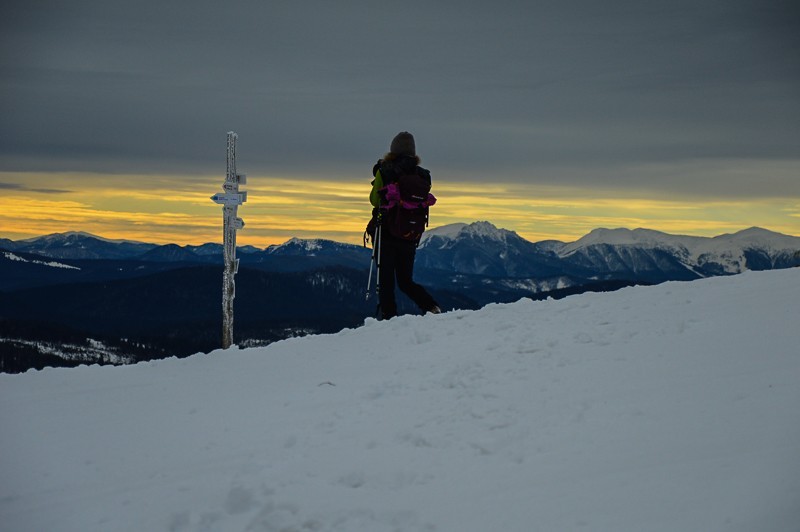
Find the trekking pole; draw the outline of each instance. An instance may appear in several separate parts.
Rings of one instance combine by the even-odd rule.
[[[382,225],[380,224],[376,228],[377,250],[377,258],[376,262],[377,266],[376,281],[376,293],[378,301],[376,308],[376,316],[379,315],[380,309],[380,274],[381,258],[382,228],[381,230]]]
[[[371,293],[370,289],[371,287],[372,274],[376,259],[376,247],[374,239],[373,242],[373,249],[371,257],[367,286],[366,291],[366,300],[368,301],[370,297]]]
[[[373,270],[373,266],[377,264],[379,259],[378,253],[380,233],[380,226],[378,225],[375,230],[375,234],[373,236],[373,250],[371,258],[366,295],[366,300],[368,301],[371,294],[370,290]],[[377,285],[377,278],[376,283]]]

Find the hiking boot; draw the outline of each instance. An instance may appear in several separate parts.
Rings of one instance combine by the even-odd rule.
[[[434,306],[429,309],[428,309],[427,313],[434,314],[441,314],[442,312],[441,308],[439,306],[435,305]]]

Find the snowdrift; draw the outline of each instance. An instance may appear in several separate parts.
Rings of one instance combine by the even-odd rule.
[[[424,317],[407,316],[329,335],[288,340],[263,348],[225,351],[123,367],[85,367],[0,376],[0,529],[12,531],[264,530],[363,531],[415,530],[462,531],[598,530],[631,531],[797,531],[800,515],[800,268],[580,295],[557,301],[528,301]]]

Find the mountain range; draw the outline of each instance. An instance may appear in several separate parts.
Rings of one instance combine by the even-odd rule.
[[[496,278],[538,278],[569,276],[600,279],[617,277],[654,281],[740,273],[746,270],[780,269],[799,265],[800,237],[789,236],[756,227],[711,238],[675,235],[647,229],[597,229],[572,243],[549,240],[533,243],[519,236],[516,232],[498,228],[488,222],[453,224],[432,229],[424,234],[418,250],[417,268]],[[0,250],[65,260],[123,260],[144,262],[195,263],[222,264],[222,245],[213,243],[182,246],[174,244],[161,245],[121,240],[109,240],[86,233],[68,232],[19,241],[0,239]],[[262,269],[306,270],[332,265],[360,268],[368,267],[370,251],[361,246],[320,239],[307,240],[293,238],[284,243],[261,249],[251,246],[237,247],[237,255],[243,265],[261,265]]]
[[[0,239],[0,372],[30,368],[36,352],[51,365],[59,343],[73,345],[69,359],[74,363],[77,353],[86,353],[85,361],[127,361],[208,351],[217,346],[221,319],[222,246],[214,243],[197,246],[162,245],[106,239],[85,233],[72,232],[19,241]],[[672,280],[690,280],[751,270],[779,269],[800,266],[800,238],[755,228],[711,238],[672,235],[647,229],[597,229],[574,242],[547,241],[532,242],[486,221],[433,228],[425,233],[416,254],[415,279],[429,287],[444,309],[474,309],[493,302],[512,302],[524,297],[537,299]],[[240,272],[237,276],[236,341],[241,345],[259,345],[297,334],[329,332],[357,325],[374,313],[376,303],[365,298],[371,249],[324,239],[294,239],[262,249],[246,245],[238,249]],[[410,302],[400,295],[401,312],[417,312]]]
[[[535,243],[527,241],[512,231],[498,229],[488,222],[477,222],[472,224],[457,224],[430,231],[422,238],[420,258],[426,267],[446,269],[464,273],[506,277],[542,277],[562,275],[592,278],[619,278],[653,282],[677,279],[690,279],[718,275],[741,273],[746,270],[781,269],[800,265],[800,237],[784,235],[759,228],[753,228],[712,238],[674,235],[647,229],[596,229],[575,242],[567,243],[551,240]]]

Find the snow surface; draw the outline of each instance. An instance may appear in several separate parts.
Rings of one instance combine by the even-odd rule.
[[[756,531],[787,531],[800,529],[800,268],[627,289],[605,294],[585,294],[556,301],[521,302],[433,316],[405,316],[330,335],[291,339],[267,346],[120,367],[97,366],[0,376],[0,529],[12,531],[302,531]]]

